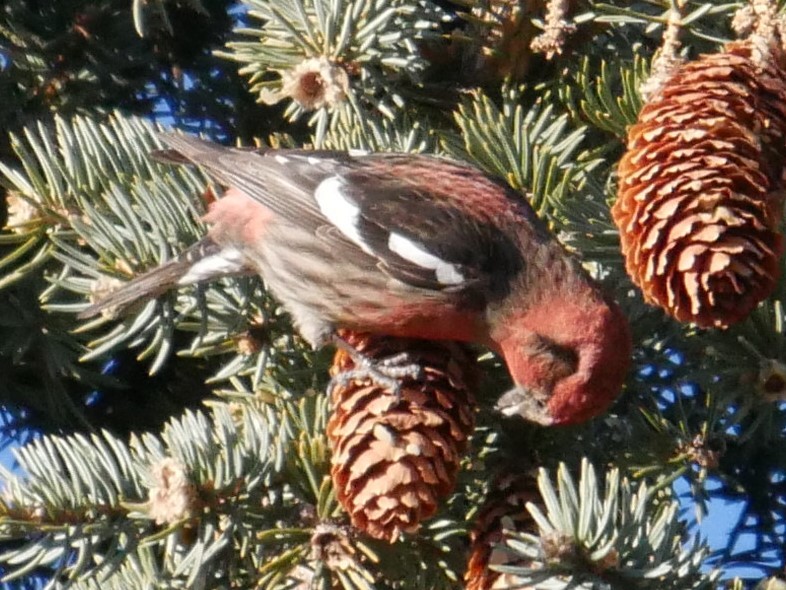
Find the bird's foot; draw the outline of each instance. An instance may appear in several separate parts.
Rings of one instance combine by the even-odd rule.
[[[328,391],[332,393],[336,387],[345,387],[352,381],[368,381],[389,391],[400,400],[402,381],[407,378],[418,379],[421,375],[422,369],[417,363],[413,362],[411,357],[407,352],[403,352],[379,359],[370,358],[356,349],[350,344],[338,336],[334,336],[334,343],[351,357],[354,364],[353,368],[343,371],[332,377],[329,384]]]

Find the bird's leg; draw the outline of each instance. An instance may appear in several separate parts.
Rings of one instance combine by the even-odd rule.
[[[354,368],[339,373],[331,378],[328,388],[329,393],[336,387],[345,387],[351,380],[369,380],[373,383],[387,389],[400,400],[401,381],[405,378],[417,379],[421,373],[421,367],[416,363],[412,362],[411,357],[407,352],[398,353],[382,359],[373,359],[362,353],[339,335],[334,334],[330,337],[336,347],[346,352],[352,359],[354,363]]]

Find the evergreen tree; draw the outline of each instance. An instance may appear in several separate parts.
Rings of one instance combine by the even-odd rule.
[[[21,439],[18,474],[4,469],[0,508],[0,578],[8,587],[99,588],[595,588],[599,589],[778,588],[783,567],[786,461],[777,450],[783,435],[786,365],[780,232],[786,128],[783,2],[480,0],[241,0],[124,0],[43,2],[12,0],[0,11],[0,178],[5,189],[0,238],[0,401],[4,440]],[[465,160],[510,183],[623,308],[634,332],[635,361],[622,395],[606,414],[576,427],[550,428],[503,416],[494,407],[509,378],[502,363],[482,349],[349,336],[373,356],[407,349],[430,377],[404,386],[395,400],[397,423],[379,387],[351,381],[326,392],[329,376],[353,364],[345,355],[309,349],[258,277],[231,278],[167,293],[122,315],[109,312],[89,321],[76,317],[93,300],[184,250],[206,231],[200,218],[217,190],[202,170],[157,162],[159,122],[230,144],[441,154]],[[745,503],[725,547],[712,553],[690,525],[728,500]],[[688,484],[690,511],[681,510],[674,483]],[[712,137],[696,139],[681,129],[705,129]]]

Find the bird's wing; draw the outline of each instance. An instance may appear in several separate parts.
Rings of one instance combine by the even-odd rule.
[[[500,231],[524,215],[528,217],[526,227],[538,229],[541,224],[522,198],[474,168],[441,158],[406,154],[371,154],[354,156],[344,152],[292,150],[244,150],[228,148],[183,135],[166,135],[161,138],[172,150],[159,153],[159,159],[179,163],[186,161],[198,164],[215,175],[220,182],[236,187],[291,223],[311,231],[325,241],[326,246],[363,265],[370,265],[408,285],[429,290],[458,292],[482,290],[487,293],[506,288],[505,284],[495,284],[499,277],[513,277],[522,269],[524,263],[513,231]]]
[[[309,152],[302,150],[276,150],[231,148],[190,136],[172,133],[162,133],[157,136],[171,149],[154,152],[153,157],[160,161],[179,164],[198,164],[222,184],[236,187],[249,196],[259,201],[273,212],[294,224],[315,229],[326,222],[314,198],[314,190],[336,165],[343,152],[320,152],[323,157],[308,157]]]

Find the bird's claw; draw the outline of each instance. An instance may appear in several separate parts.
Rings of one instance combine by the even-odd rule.
[[[418,364],[411,361],[410,355],[405,352],[400,353],[378,360],[372,359],[353,349],[349,352],[355,364],[354,368],[339,373],[331,378],[328,390],[331,394],[338,387],[346,387],[350,381],[368,381],[390,391],[400,401],[402,381],[407,378],[417,379],[421,376],[422,370]]]

